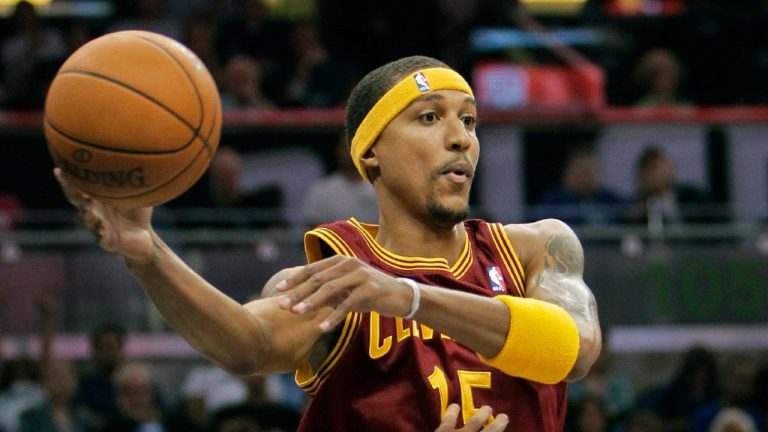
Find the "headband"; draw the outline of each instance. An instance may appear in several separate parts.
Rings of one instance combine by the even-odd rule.
[[[361,175],[366,181],[371,182],[363,165],[361,158],[373,145],[385,127],[412,102],[419,97],[441,90],[459,90],[473,96],[473,93],[469,85],[461,75],[450,69],[441,67],[420,70],[410,74],[385,93],[367,114],[356,131],[351,143],[351,154],[353,162]]]

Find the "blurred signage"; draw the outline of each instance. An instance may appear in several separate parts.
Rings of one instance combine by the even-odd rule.
[[[473,82],[476,96],[481,106],[496,109],[510,109],[531,107],[542,108],[556,108],[579,107],[600,108],[604,103],[604,74],[600,68],[591,64],[576,66],[522,65],[500,62],[488,62],[477,65],[473,73]]]

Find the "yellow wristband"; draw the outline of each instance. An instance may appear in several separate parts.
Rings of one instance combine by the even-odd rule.
[[[507,374],[547,384],[554,384],[566,378],[576,361],[579,350],[579,339],[578,330],[573,320],[564,309],[550,303],[534,299],[508,296],[495,297],[504,302],[510,309],[510,325],[505,343],[499,353],[491,359],[478,354],[481,360]]]

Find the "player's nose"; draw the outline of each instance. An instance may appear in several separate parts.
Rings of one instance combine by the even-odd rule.
[[[472,139],[470,131],[469,132],[463,120],[458,117],[447,122],[446,129],[445,143],[448,149],[454,151],[467,151],[472,144]]]

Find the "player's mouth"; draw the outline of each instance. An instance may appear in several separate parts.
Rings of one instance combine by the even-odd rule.
[[[459,161],[450,164],[441,171],[441,175],[445,176],[451,182],[459,184],[468,183],[473,176],[474,172],[472,165],[469,162]]]

